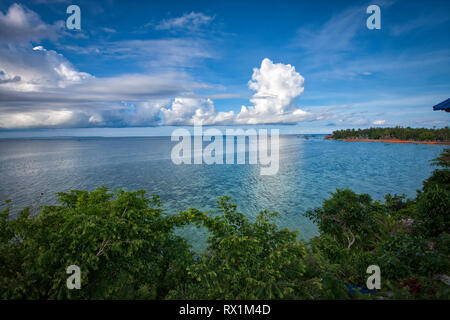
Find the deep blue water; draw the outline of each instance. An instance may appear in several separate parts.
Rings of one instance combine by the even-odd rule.
[[[280,136],[280,168],[276,176],[261,176],[257,165],[174,165],[169,157],[174,144],[169,137],[84,138],[10,139],[0,139],[0,200],[12,199],[15,211],[25,206],[36,204],[42,192],[41,204],[54,203],[54,192],[72,189],[93,189],[102,185],[112,188],[124,188],[128,190],[145,189],[160,196],[168,212],[175,212],[191,207],[205,210],[214,209],[216,197],[222,195],[231,195],[241,212],[253,218],[260,209],[267,209],[279,212],[278,222],[280,226],[299,231],[300,236],[307,239],[316,234],[316,227],[300,213],[320,205],[337,188],[350,188],[359,193],[367,193],[376,199],[382,199],[386,193],[404,194],[414,197],[422,182],[432,172],[429,161],[438,156],[444,147],[434,145],[392,144],[377,142],[345,142],[324,140],[321,136],[305,138],[298,136]],[[195,244],[201,237],[199,230],[190,229],[183,232]]]

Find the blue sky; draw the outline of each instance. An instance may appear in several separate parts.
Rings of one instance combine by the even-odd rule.
[[[279,128],[286,133],[329,133],[336,129],[381,126],[443,127],[449,124],[449,113],[432,111],[432,106],[449,97],[450,45],[449,1],[443,1],[349,1],[91,1],[37,0],[24,2],[2,1],[0,7],[0,136],[53,135],[137,135],[170,134],[174,127],[190,125],[201,119],[205,125],[226,126],[231,125]],[[68,30],[65,25],[66,7],[75,3],[81,8],[81,30]],[[366,8],[373,3],[381,8],[381,30],[369,30],[366,26]]]

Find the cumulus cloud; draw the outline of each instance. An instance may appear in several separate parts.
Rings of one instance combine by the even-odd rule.
[[[294,100],[302,94],[304,90],[304,78],[290,64],[274,63],[266,57],[262,62],[260,68],[255,68],[251,79],[248,84],[249,88],[256,92],[250,100],[254,106],[242,106],[240,112],[236,118],[236,122],[242,124],[293,123],[305,120],[310,119],[312,115],[296,106]]]
[[[42,21],[38,14],[17,3],[11,5],[5,13],[0,11],[0,84],[2,89],[7,89],[15,91],[38,91],[44,88],[57,87],[62,88],[71,83],[77,83],[84,79],[91,77],[88,73],[80,72],[75,69],[70,62],[61,55],[54,51],[45,49],[41,44],[33,47],[30,42],[38,42],[42,40],[56,40],[63,32],[64,23],[59,21],[51,25]]]
[[[192,124],[194,120],[203,120],[203,124],[271,124],[280,123],[289,124],[307,120],[313,120],[314,116],[312,113],[302,110],[295,105],[295,99],[301,95],[304,89],[304,78],[290,64],[274,63],[266,57],[262,62],[260,68],[254,68],[252,78],[248,83],[249,88],[256,91],[250,100],[254,104],[250,106],[242,106],[240,112],[236,114],[232,111],[215,113],[214,103],[210,100],[192,99],[176,99],[170,108],[162,110],[167,124],[174,124],[178,125],[187,124]]]
[[[159,23],[154,29],[161,30],[184,30],[191,31],[198,30],[199,28],[208,24],[213,20],[213,17],[206,15],[202,13],[190,12],[192,13],[185,13],[180,17],[164,20]]]
[[[13,90],[24,91],[36,91],[44,88],[55,87],[63,88],[72,83],[78,83],[84,79],[90,78],[91,74],[77,71],[70,62],[61,55],[52,50],[47,50],[41,46],[37,46],[33,48],[26,46],[0,46],[0,67],[5,76],[10,78],[19,77],[21,81],[11,81],[3,86],[7,87]]]
[[[233,123],[234,111],[216,113],[214,105],[212,100],[208,99],[182,98],[175,98],[170,108],[162,108],[161,110],[164,116],[165,124],[168,125],[192,125],[200,122],[204,125],[221,124]]]
[[[51,25],[42,21],[38,14],[26,8],[19,4],[15,3],[10,6],[6,13],[0,12],[0,42],[7,42],[11,44],[19,44],[27,43],[31,41],[39,41],[43,39],[57,39],[60,31],[64,28],[64,21],[58,21]]]
[[[376,120],[371,123],[374,125],[382,125],[386,123],[386,120]]]

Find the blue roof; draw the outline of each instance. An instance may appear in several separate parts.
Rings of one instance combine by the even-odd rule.
[[[433,105],[433,110],[445,110],[446,112],[450,112],[450,98],[446,100],[434,106]]]

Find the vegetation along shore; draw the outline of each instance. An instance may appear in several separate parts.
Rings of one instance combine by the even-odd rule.
[[[328,139],[347,141],[380,142],[393,143],[408,143],[425,144],[446,145],[450,145],[450,131],[449,127],[438,129],[417,128],[403,127],[384,128],[376,127],[378,128],[358,129],[335,130],[332,135],[325,136]]]

